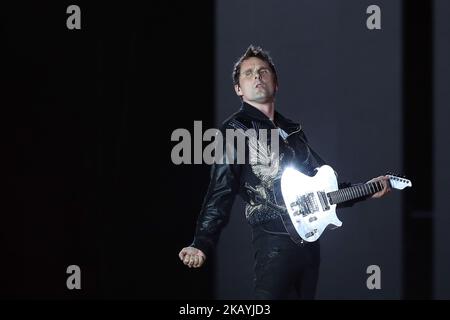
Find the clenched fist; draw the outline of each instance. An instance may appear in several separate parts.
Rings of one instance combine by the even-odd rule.
[[[206,257],[204,253],[200,250],[196,248],[192,247],[185,247],[180,251],[179,256],[182,262],[190,268],[192,267],[196,268],[201,267],[204,263],[206,259]]]

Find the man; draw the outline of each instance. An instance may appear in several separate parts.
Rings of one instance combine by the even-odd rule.
[[[250,46],[234,66],[233,77],[235,93],[242,99],[242,108],[223,123],[222,132],[227,129],[256,129],[257,133],[261,129],[278,129],[279,149],[277,158],[268,165],[246,161],[243,165],[232,161],[212,164],[211,181],[197,223],[193,244],[180,250],[179,257],[186,266],[196,268],[201,267],[215,246],[222,228],[226,225],[235,196],[239,194],[246,203],[246,218],[252,228],[252,240],[255,252],[255,282],[254,291],[256,299],[283,299],[288,297],[291,289],[295,289],[299,297],[305,299],[313,299],[315,295],[320,261],[320,250],[319,241],[311,242],[298,241],[288,229],[281,216],[282,211],[286,209],[277,196],[277,186],[284,167],[293,165],[305,174],[314,175],[314,170],[325,163],[309,145],[300,125],[285,118],[275,110],[275,97],[278,87],[278,81],[275,67],[268,53],[258,47]],[[371,198],[380,198],[390,191],[386,176],[370,180],[380,180],[384,188]],[[247,150],[253,147],[247,142]],[[356,201],[344,205],[349,207]],[[341,188],[349,185],[340,183]]]

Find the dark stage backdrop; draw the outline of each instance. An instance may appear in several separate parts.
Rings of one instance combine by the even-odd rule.
[[[434,25],[434,82],[435,84],[433,93],[435,101],[433,122],[434,120],[434,127],[433,134],[435,147],[434,152],[434,165],[429,171],[435,178],[433,187],[434,210],[434,253],[435,257],[434,278],[434,298],[439,299],[450,299],[450,249],[449,245],[450,239],[450,234],[448,231],[450,224],[450,211],[447,207],[446,203],[448,199],[450,187],[450,128],[449,124],[450,118],[450,93],[449,89],[450,77],[450,43],[448,40],[450,36],[450,21],[447,16],[450,11],[450,2],[443,0],[435,0],[434,12],[435,16]]]
[[[450,9],[447,1],[379,1],[375,4],[381,8],[381,30],[367,30],[365,23],[367,17],[366,10],[372,1],[285,1],[281,6],[272,1],[218,2],[216,6],[216,124],[239,106],[239,100],[233,93],[230,77],[232,64],[249,44],[261,45],[271,52],[280,75],[280,88],[277,100],[277,109],[302,124],[313,146],[340,174],[341,180],[362,181],[390,170],[403,173],[413,180],[414,188],[403,193],[395,192],[380,201],[371,200],[340,212],[344,225],[340,230],[327,233],[322,240],[322,263],[318,292],[318,299],[448,299],[450,293],[448,238],[449,217],[446,203],[449,186],[449,125],[448,98],[449,50],[448,43],[450,25],[446,16]],[[236,201],[229,227],[225,231],[218,249],[216,298],[249,298],[252,290],[252,255],[250,228],[245,225],[242,202]],[[373,264],[381,267],[382,281],[381,290],[368,290],[366,286],[366,267]]]
[[[313,147],[338,173],[341,181],[363,182],[388,171],[402,171],[402,64],[401,1],[376,1],[381,9],[382,30],[368,30],[366,26],[366,9],[373,1],[283,1],[282,6],[278,1],[218,1],[216,9],[216,109],[218,122],[241,104],[233,90],[230,75],[233,63],[249,44],[261,45],[271,52],[279,75],[279,89],[276,106],[280,112],[301,123]],[[343,222],[342,229],[324,233],[321,243],[321,267],[317,299],[399,299],[402,293],[402,193],[394,192],[382,200],[370,200],[338,213]],[[252,293],[253,252],[250,243],[251,238],[250,229],[245,223],[242,203],[238,201],[234,207],[229,227],[225,231],[217,252],[218,256],[216,297],[248,299]],[[381,270],[381,290],[369,290],[365,284],[368,277],[366,270],[369,265],[378,265]]]
[[[195,299],[212,297],[212,261],[200,272],[194,272],[183,266],[178,258],[179,250],[191,242],[196,218],[207,186],[208,170],[206,165],[175,166],[171,160],[171,133],[179,127],[193,132],[194,120],[202,120],[205,127],[213,127],[213,3],[152,1],[146,4],[129,2],[75,2],[81,8],[81,30],[68,30],[66,25],[68,1],[56,2],[27,2],[2,4],[0,14],[1,36],[1,92],[2,122],[7,130],[2,151],[2,182],[7,185],[2,203],[0,229],[1,273],[0,298],[63,299],[83,298]],[[81,290],[69,290],[66,286],[68,265],[78,265],[81,269]]]

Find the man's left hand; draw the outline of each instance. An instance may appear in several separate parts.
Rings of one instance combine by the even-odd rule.
[[[380,191],[372,195],[371,198],[380,198],[382,197],[391,191],[391,190],[390,186],[388,182],[389,178],[386,176],[379,176],[368,181],[367,183],[377,181],[379,180],[382,184],[383,185],[383,189]]]

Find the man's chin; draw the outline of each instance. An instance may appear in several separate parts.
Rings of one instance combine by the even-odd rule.
[[[273,97],[269,97],[265,95],[264,96],[256,97],[251,101],[253,101],[259,103],[268,103],[273,101]]]

